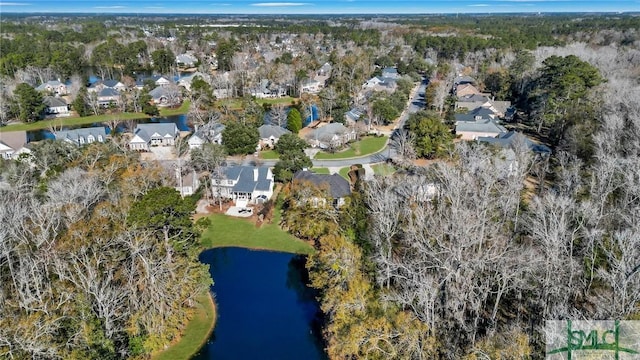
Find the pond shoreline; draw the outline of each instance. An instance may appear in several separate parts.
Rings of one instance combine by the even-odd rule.
[[[182,359],[187,360],[191,358],[200,351],[210,338],[216,326],[218,316],[216,302],[215,304],[214,295],[211,291],[207,291],[204,297],[201,296],[196,306],[202,308],[197,308],[192,319],[187,324],[181,336],[175,339],[169,347],[159,352],[154,353],[150,356],[152,360],[178,360]],[[199,317],[209,318],[208,313],[211,313],[211,320],[207,322],[207,329],[206,333],[200,331],[196,332],[190,331],[190,327],[199,326]],[[197,346],[191,346],[191,338],[200,338],[197,342]]]

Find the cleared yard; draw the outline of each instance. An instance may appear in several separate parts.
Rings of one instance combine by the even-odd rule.
[[[235,218],[220,214],[213,214],[209,216],[211,223],[201,238],[201,244],[204,248],[227,247],[241,247],[302,254],[309,254],[313,252],[313,247],[284,231],[279,227],[280,215],[280,211],[276,207],[272,223],[265,223],[258,228],[252,219]]]
[[[274,160],[279,159],[279,154],[273,150],[267,150],[265,151],[260,151],[259,156],[261,159],[270,160]]]
[[[342,159],[358,157],[364,156],[376,153],[384,149],[388,139],[386,136],[377,137],[373,136],[365,137],[362,140],[352,143],[348,149],[336,153],[318,152],[314,158],[315,159],[321,160]]]
[[[396,172],[396,168],[394,166],[387,164],[373,164],[375,165],[371,165],[371,167],[376,175],[384,175],[382,176],[390,175]]]

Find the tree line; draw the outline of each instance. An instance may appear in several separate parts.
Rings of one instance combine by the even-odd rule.
[[[196,296],[207,290],[211,282],[207,268],[197,261],[197,244],[199,233],[190,218],[195,208],[194,198],[182,198],[173,188],[167,187],[164,171],[155,165],[141,164],[135,154],[121,152],[112,144],[95,143],[79,149],[65,142],[46,141],[34,146],[31,164],[26,160],[1,163],[0,175],[4,184],[0,198],[0,218],[3,224],[0,232],[0,358],[92,359],[140,358],[163,348],[180,334],[191,315]]]

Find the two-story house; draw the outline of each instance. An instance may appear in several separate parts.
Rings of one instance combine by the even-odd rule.
[[[212,175],[211,185],[213,198],[223,198],[232,199],[237,207],[245,207],[251,203],[263,203],[270,199],[273,194],[273,189],[274,185],[273,174],[270,168],[266,166],[255,167],[253,166],[231,166],[223,168],[222,176],[217,176]]]

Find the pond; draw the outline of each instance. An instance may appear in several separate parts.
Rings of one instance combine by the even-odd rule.
[[[212,359],[218,360],[231,359],[237,360],[250,359],[303,359],[307,360],[326,359],[321,339],[320,312],[318,304],[315,299],[316,293],[305,285],[307,281],[304,265],[305,257],[298,255],[264,251],[255,251],[238,248],[218,248],[204,251],[200,256],[200,261],[210,265],[210,272],[216,283],[212,286],[217,306],[217,319],[216,328],[207,343],[193,359],[199,360]]]

